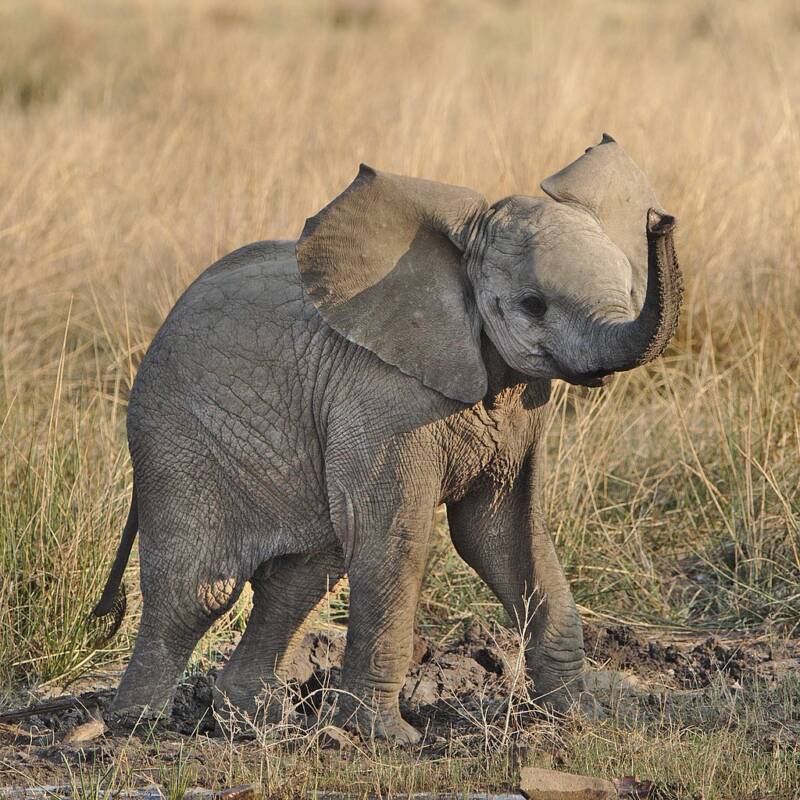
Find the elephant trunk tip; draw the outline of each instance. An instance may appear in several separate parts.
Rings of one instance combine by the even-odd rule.
[[[647,229],[649,234],[659,237],[672,233],[676,227],[677,221],[675,217],[666,213],[660,212],[653,208],[649,208],[647,218]]]

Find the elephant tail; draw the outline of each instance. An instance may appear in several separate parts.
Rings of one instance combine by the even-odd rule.
[[[93,643],[95,647],[99,647],[111,640],[121,626],[127,607],[126,589],[122,580],[138,529],[138,509],[136,497],[136,488],[134,482],[129,513],[111,570],[99,601],[91,613],[92,622],[96,624],[95,620],[100,620],[100,629]]]

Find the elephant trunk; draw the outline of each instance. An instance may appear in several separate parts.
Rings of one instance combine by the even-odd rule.
[[[650,209],[647,219],[648,259],[648,275],[646,295],[643,307],[637,318],[628,322],[593,321],[585,342],[589,343],[589,352],[584,348],[583,356],[592,369],[578,376],[577,382],[583,383],[585,378],[600,378],[611,373],[630,370],[653,360],[662,354],[674,334],[678,321],[682,297],[682,278],[673,243],[673,233],[676,222],[674,217]]]

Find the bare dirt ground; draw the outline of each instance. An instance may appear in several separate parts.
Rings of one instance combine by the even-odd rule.
[[[0,784],[18,784],[21,774],[49,785],[74,781],[74,770],[117,763],[123,757],[145,771],[162,774],[165,764],[176,764],[206,782],[224,783],[232,779],[220,765],[220,753],[233,747],[239,759],[251,760],[266,741],[291,753],[305,749],[311,736],[322,750],[330,749],[331,765],[364,745],[357,737],[318,738],[325,731],[326,709],[335,692],[345,642],[343,627],[306,633],[295,658],[290,686],[292,712],[282,725],[242,724],[235,735],[223,731],[211,711],[211,689],[217,668],[187,677],[179,686],[170,718],[142,725],[134,731],[113,727],[89,742],[69,742],[72,731],[104,713],[113,695],[114,674],[85,679],[71,688],[79,700],[69,708],[49,709],[0,725]],[[706,732],[738,725],[737,699],[755,696],[763,707],[765,724],[750,730],[760,749],[777,751],[800,738],[800,699],[786,703],[786,691],[796,692],[800,675],[800,641],[767,636],[738,641],[728,636],[666,640],[626,625],[586,625],[586,647],[591,666],[586,682],[618,725],[682,724],[690,720]],[[553,723],[526,702],[519,646],[511,632],[492,634],[474,624],[444,646],[416,636],[412,666],[400,696],[403,715],[425,733],[423,745],[405,752],[409,761],[441,759],[502,728],[522,744],[521,757],[557,766],[565,764],[557,742],[535,754],[525,751],[523,732]],[[37,702],[58,704],[60,688],[38,696]],[[220,662],[227,651],[218,652]]]

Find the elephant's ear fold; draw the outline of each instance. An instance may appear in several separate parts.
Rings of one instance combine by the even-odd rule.
[[[484,397],[487,379],[480,351],[480,321],[461,258],[471,223],[486,207],[485,200],[472,190],[375,171],[363,164],[356,178],[346,190],[307,222],[295,249],[303,283],[326,322],[341,335],[378,355],[381,359],[450,398],[471,404]]]
[[[541,183],[542,190],[557,201],[577,204],[587,209],[597,218],[609,238],[623,251],[640,275],[647,275],[647,244],[646,229],[648,209],[661,209],[648,178],[611,136],[604,134],[602,140],[598,145],[588,148],[582,156]]]

